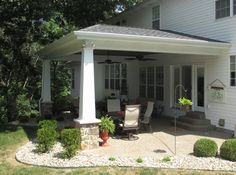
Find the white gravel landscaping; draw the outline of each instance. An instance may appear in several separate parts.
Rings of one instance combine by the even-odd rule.
[[[146,157],[140,157],[143,159],[143,163],[137,163],[136,160],[139,157],[137,152],[137,157],[115,157],[110,155],[104,156],[98,155],[89,150],[79,151],[75,157],[71,159],[61,159],[60,154],[63,150],[62,146],[58,143],[54,146],[53,150],[48,153],[43,154],[39,154],[35,153],[36,144],[30,141],[26,145],[22,146],[16,154],[16,159],[20,162],[28,164],[35,165],[51,167],[60,167],[64,168],[75,167],[83,167],[106,166],[114,166],[137,167],[146,167],[169,168],[194,169],[203,170],[215,170],[232,171],[236,171],[236,162],[232,162],[220,159],[221,158],[198,158],[191,155],[184,155],[172,156],[170,162],[162,162],[163,155],[151,157],[152,156]],[[109,160],[109,157],[113,157],[116,159],[113,161]]]

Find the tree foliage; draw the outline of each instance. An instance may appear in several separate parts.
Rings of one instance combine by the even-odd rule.
[[[0,88],[1,99],[0,108],[5,113],[0,118],[7,117],[10,121],[15,119],[18,113],[16,107],[17,95],[23,95],[37,105],[40,97],[41,87],[41,62],[37,54],[37,51],[48,44],[77,28],[83,28],[101,21],[117,13],[117,9],[121,11],[130,7],[140,0],[130,0],[126,1],[122,0],[66,0],[42,0],[38,1],[30,0],[1,0],[0,5]],[[53,61],[52,64],[52,85],[53,97],[57,98],[61,93],[64,94],[68,92],[69,82],[70,76],[69,69],[65,67],[64,63]]]

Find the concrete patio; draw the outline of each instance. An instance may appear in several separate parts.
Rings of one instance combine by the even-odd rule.
[[[120,156],[139,157],[137,156],[146,157],[162,157],[165,155],[170,155],[170,156],[174,155],[175,149],[175,128],[170,125],[170,119],[162,118],[153,118],[152,123],[153,133],[145,132],[140,132],[138,135],[139,139],[131,141],[125,140],[118,137],[112,137],[108,140],[109,146],[103,147],[99,147],[98,149],[90,150],[89,151],[95,154],[103,156]],[[231,134],[221,132],[214,130],[205,132],[194,131],[190,131],[179,128],[177,128],[176,140],[177,148],[177,155],[188,155],[193,153],[193,146],[196,141],[200,138],[209,138],[215,140],[219,148],[224,140],[231,137]]]

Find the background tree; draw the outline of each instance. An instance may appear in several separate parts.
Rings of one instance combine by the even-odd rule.
[[[40,99],[41,85],[41,62],[36,52],[41,48],[73,30],[89,26],[101,21],[117,13],[117,10],[121,11],[131,7],[139,0],[95,0],[42,0],[38,1],[30,0],[1,0],[0,3],[0,87],[0,121],[10,121],[16,119],[19,112],[15,109],[24,109],[20,107],[16,108],[16,104],[21,104],[19,100],[29,100],[30,103],[26,102],[23,104],[30,104],[30,108],[34,108]],[[63,63],[52,61],[52,91],[53,97],[61,96],[67,94],[69,86],[70,73]],[[20,95],[24,95],[24,98],[16,98]]]

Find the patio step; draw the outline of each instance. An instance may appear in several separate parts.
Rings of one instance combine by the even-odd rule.
[[[214,128],[213,124],[212,126],[210,120],[206,119],[205,117],[205,113],[196,111],[187,112],[185,116],[181,116],[177,119],[176,123],[177,127],[178,127],[189,130],[194,131],[205,131],[214,129]],[[172,121],[172,125],[174,125],[174,121]]]
[[[195,125],[187,123],[181,121],[177,121],[176,126],[177,124],[177,128],[178,127],[192,131],[204,131],[213,130],[215,127],[213,125],[207,124]]]
[[[205,114],[204,112],[196,111],[191,111],[186,113],[186,117],[196,119],[206,119]]]
[[[191,124],[196,125],[209,125],[210,124],[210,120],[206,119],[199,119],[191,118],[186,116],[182,116],[178,118],[179,119],[177,120],[182,122]]]

